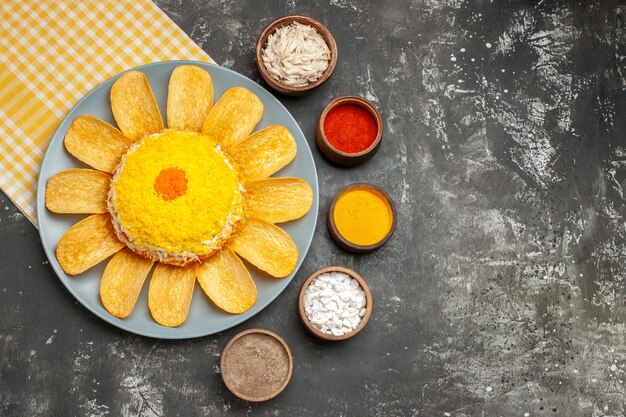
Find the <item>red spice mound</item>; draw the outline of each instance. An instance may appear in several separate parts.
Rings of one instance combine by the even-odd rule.
[[[374,141],[378,132],[378,127],[375,119],[370,112],[358,105],[354,104],[342,104],[333,108],[329,111],[324,119],[324,133],[330,144],[335,148],[340,151],[348,153],[357,153],[366,150]]]

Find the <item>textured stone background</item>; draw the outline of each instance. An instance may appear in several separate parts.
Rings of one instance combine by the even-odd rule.
[[[46,260],[36,231],[2,194],[0,202],[0,415],[5,416],[208,416],[624,416],[626,412],[626,303],[626,242],[624,192],[626,185],[626,4],[614,0],[576,1],[399,0],[391,1],[157,1],[158,5],[220,64],[258,80],[253,54],[256,37],[273,18],[296,11],[325,21],[337,39],[340,57],[336,72],[327,84],[304,98],[280,98],[295,116],[314,148],[314,125],[324,105],[337,95],[360,94],[377,103],[387,124],[382,149],[374,160],[350,171],[331,166],[314,150],[320,178],[321,214],[313,245],[293,284],[269,307],[251,321],[218,335],[189,341],[157,341],[130,335],[102,322],[77,303],[57,279]],[[298,321],[295,308],[298,286],[314,269],[331,264],[345,265],[361,272],[371,285],[376,305],[372,320],[360,336],[343,343],[325,344],[308,335]],[[222,385],[217,365],[222,347],[233,334],[250,326],[267,328],[282,334],[293,350],[296,369],[287,391],[267,404],[248,404],[233,397]],[[355,181],[370,181],[386,187],[397,203],[399,214],[397,233],[384,248],[368,256],[352,256],[337,249],[323,223],[330,198],[339,187]]]

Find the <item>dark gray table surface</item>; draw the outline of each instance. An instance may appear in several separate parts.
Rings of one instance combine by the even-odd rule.
[[[188,341],[158,341],[128,334],[101,321],[76,302],[56,278],[43,253],[36,230],[2,193],[0,208],[0,415],[5,416],[554,416],[623,416],[626,412],[626,242],[624,192],[626,185],[626,4],[618,1],[470,1],[456,0],[384,1],[159,1],[158,5],[219,63],[259,81],[254,61],[256,35],[275,17],[294,12],[311,15],[326,23],[337,39],[340,62],[328,83],[303,98],[280,98],[300,123],[314,152],[320,178],[320,218],[312,246],[293,284],[268,308],[248,322],[217,335]],[[296,314],[296,298],[300,283],[315,269],[332,264],[344,265],[361,272],[371,285],[376,307],[370,323],[358,337],[342,343],[323,343],[306,333]],[[235,398],[223,387],[218,366],[221,349],[236,332],[253,327],[267,328],[281,334],[292,348],[296,367],[291,383],[279,397],[264,404],[249,404]],[[341,185],[367,180],[385,187],[398,207],[398,226],[394,237],[383,249],[362,257],[339,251],[325,228],[325,214],[331,197]],[[383,113],[385,132],[381,151],[371,162],[351,170],[334,167],[321,157],[314,144],[314,126],[323,106],[335,96],[357,93],[374,101]]]

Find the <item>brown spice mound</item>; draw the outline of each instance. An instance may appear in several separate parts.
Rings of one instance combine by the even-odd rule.
[[[289,357],[282,344],[271,336],[264,334],[252,333],[243,336],[235,341],[224,355],[221,373],[226,385],[236,392],[252,398],[260,398],[272,395],[283,386],[289,375]]]

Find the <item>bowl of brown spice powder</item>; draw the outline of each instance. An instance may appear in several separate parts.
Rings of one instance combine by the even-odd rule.
[[[273,332],[261,329],[250,329],[235,335],[224,348],[221,358],[221,374],[226,387],[236,396],[246,401],[257,402],[266,401],[273,398],[282,392],[289,382],[293,369],[293,361],[291,351],[282,338]]]

